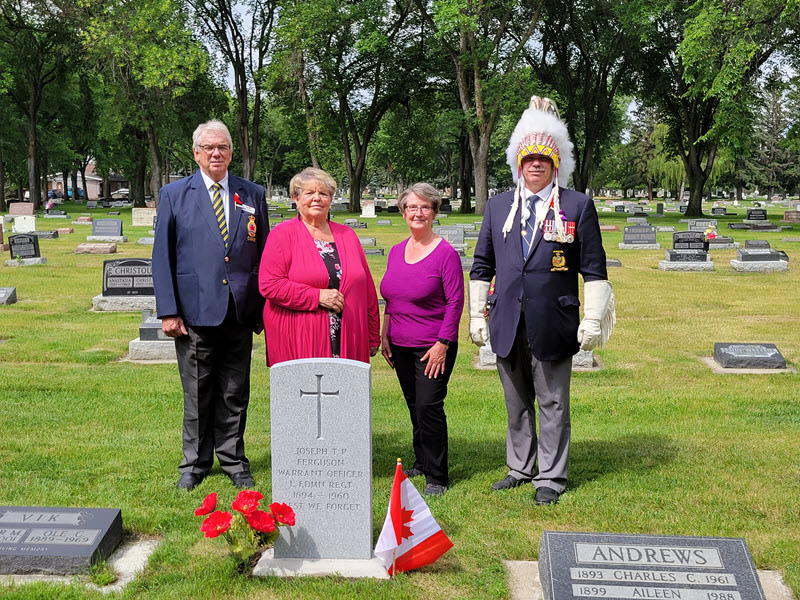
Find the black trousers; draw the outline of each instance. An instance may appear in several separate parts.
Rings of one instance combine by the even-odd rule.
[[[230,297],[227,315],[220,325],[212,327],[186,327],[189,334],[175,339],[178,364],[184,395],[183,440],[183,458],[178,471],[205,474],[213,465],[215,451],[222,470],[228,474],[251,470],[245,454],[243,435],[245,429],[250,389],[250,374],[253,328],[239,323],[236,317],[234,301]]]
[[[392,357],[398,379],[409,409],[412,425],[415,460],[414,467],[420,469],[425,474],[427,482],[448,486],[448,445],[447,424],[444,406],[448,382],[454,366],[457,354],[457,343],[450,343],[445,360],[445,371],[435,379],[429,379],[424,373],[427,363],[420,360],[429,349],[428,347],[418,348],[391,345]]]

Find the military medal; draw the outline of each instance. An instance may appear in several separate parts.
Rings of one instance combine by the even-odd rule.
[[[256,241],[256,235],[257,227],[255,221],[255,217],[251,215],[248,218],[247,228],[248,234],[247,240],[254,242]]]
[[[567,271],[566,260],[563,254],[565,252],[561,250],[553,250],[552,265],[551,271]]]
[[[555,220],[548,220],[543,222],[543,238],[547,241],[556,241],[560,243],[572,243],[574,240],[575,226],[575,222],[564,221],[565,229],[566,230],[564,235],[559,234],[557,229]]]

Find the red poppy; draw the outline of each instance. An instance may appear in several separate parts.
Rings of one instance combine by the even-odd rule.
[[[235,204],[239,205],[243,204],[242,203],[237,192],[236,194],[235,192],[234,197]]]
[[[226,531],[227,531],[231,524],[232,518],[231,513],[227,512],[215,511],[206,518],[201,526],[201,530],[207,538],[215,538]]]
[[[204,499],[200,507],[195,510],[195,516],[200,516],[207,515],[213,511],[216,507],[217,499],[217,493],[211,493]]]
[[[232,504],[232,508],[245,515],[249,514],[258,508],[259,501],[263,498],[263,494],[255,490],[241,490]]]
[[[257,531],[269,533],[274,531],[276,527],[275,521],[270,513],[259,510],[255,510],[250,513],[245,515],[245,519],[250,526]]]
[[[291,526],[295,526],[295,514],[292,508],[288,505],[284,503],[272,503],[270,506],[270,510],[275,519],[280,523]]]

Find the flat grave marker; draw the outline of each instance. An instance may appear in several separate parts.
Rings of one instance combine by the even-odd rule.
[[[775,344],[767,343],[750,344],[744,343],[714,343],[714,360],[723,368],[777,369],[786,367],[786,362]]]
[[[82,254],[112,254],[117,252],[117,247],[116,243],[107,242],[99,243],[91,243],[87,242],[79,244],[75,249],[73,253]]]
[[[539,549],[539,570],[544,600],[570,600],[604,598],[626,599],[641,598],[679,598],[683,600],[764,600],[765,596],[754,564],[744,539],[731,538],[560,532],[543,531]]]
[[[0,574],[54,574],[67,575],[85,572],[91,565],[107,559],[122,540],[122,519],[120,509],[0,506]]]
[[[0,305],[9,305],[13,304],[17,302],[17,296],[15,287],[0,287]]]

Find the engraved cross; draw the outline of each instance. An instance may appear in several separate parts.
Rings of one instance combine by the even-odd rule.
[[[316,398],[317,404],[317,439],[322,439],[321,424],[321,402],[323,397],[334,398],[338,399],[339,395],[339,391],[323,392],[321,389],[321,381],[322,375],[317,373],[316,377],[317,383],[317,388],[316,392],[305,392],[300,389],[301,396],[301,400],[309,398]]]

